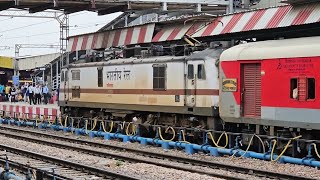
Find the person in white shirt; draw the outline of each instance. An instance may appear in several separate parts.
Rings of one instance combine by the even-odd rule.
[[[35,96],[36,102],[35,100],[36,103],[34,104],[41,104],[41,89],[39,85],[37,85],[34,90]]]
[[[29,97],[29,102],[31,106],[33,102],[34,105],[35,103],[34,97],[35,99],[34,94],[34,89],[33,85],[29,85],[28,89]]]

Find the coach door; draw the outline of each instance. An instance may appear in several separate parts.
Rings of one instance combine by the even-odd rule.
[[[261,64],[259,63],[247,63],[241,65],[241,76],[242,80],[241,93],[241,97],[242,115],[245,117],[257,118],[261,117]]]
[[[195,70],[196,64],[193,63],[195,62],[189,61],[188,61],[187,65],[187,69],[186,86],[186,105],[189,107],[194,107],[196,102],[195,103],[196,99],[195,97],[196,95],[196,77]]]

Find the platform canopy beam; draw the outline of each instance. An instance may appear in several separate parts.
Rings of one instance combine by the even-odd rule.
[[[30,13],[34,13],[42,11],[47,9],[62,10],[68,13],[83,11],[85,10],[98,12],[99,14],[103,15],[107,13],[112,13],[120,11],[139,11],[148,9],[152,9],[156,12],[157,11],[174,11],[186,9],[191,9],[196,12],[200,10],[203,12],[214,10],[214,7],[229,7],[229,0],[196,0],[198,1],[190,0],[115,0],[76,0],[36,0],[0,0],[0,4],[1,10],[5,10],[11,8],[16,8],[29,10]]]

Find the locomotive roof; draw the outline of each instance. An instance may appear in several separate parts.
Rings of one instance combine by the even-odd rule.
[[[249,60],[256,60],[267,59],[282,58],[305,57],[320,56],[320,35],[315,37],[309,37],[289,39],[277,40],[273,40],[257,42],[250,43],[238,45],[230,48],[224,51],[221,55],[220,60],[223,61]]]
[[[219,57],[222,51],[222,49],[207,49],[205,50],[192,53],[190,56],[156,56],[145,58],[132,58],[114,59],[106,61],[96,62],[83,63],[75,64],[69,64],[68,67],[84,67],[101,66],[114,65],[129,64],[133,64],[154,63],[162,63],[178,61],[197,60],[204,60],[209,57],[210,58],[215,58]]]

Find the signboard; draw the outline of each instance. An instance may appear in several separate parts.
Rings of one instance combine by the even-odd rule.
[[[0,67],[2,68],[13,69],[14,67],[14,63],[13,58],[0,56]]]
[[[237,90],[237,79],[235,78],[229,78],[227,79],[223,79],[222,82],[222,91],[225,92],[236,92]]]
[[[14,85],[18,86],[19,84],[19,76],[12,76],[12,81]]]

